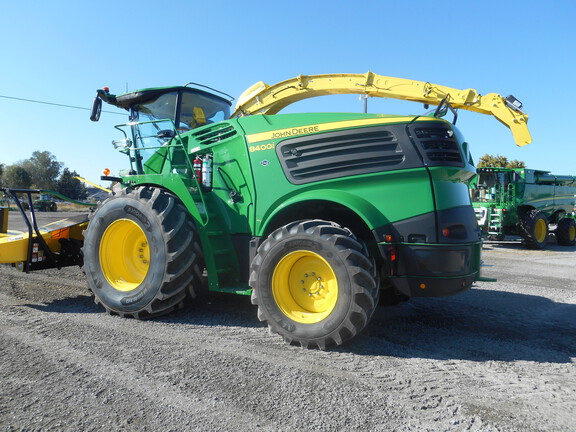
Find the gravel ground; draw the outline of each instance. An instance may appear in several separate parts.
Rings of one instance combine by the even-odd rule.
[[[416,299],[396,307],[379,307],[366,331],[345,346],[325,352],[292,347],[266,331],[248,297],[212,295],[208,304],[199,304],[161,319],[139,321],[107,315],[92,302],[83,273],[77,268],[23,274],[8,266],[0,265],[0,431],[159,431],[350,431],[576,431],[576,283],[574,279],[576,247],[558,247],[554,243],[545,251],[528,251],[516,243],[484,246],[484,276],[499,278],[497,283],[479,283],[469,292],[445,299]]]

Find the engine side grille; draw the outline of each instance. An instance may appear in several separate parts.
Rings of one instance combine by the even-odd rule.
[[[223,141],[233,137],[238,134],[236,130],[231,124],[225,123],[216,123],[213,127],[203,128],[197,132],[193,133],[192,135],[200,144],[204,145],[208,145]]]
[[[287,177],[294,184],[301,184],[316,181],[385,171],[399,168],[406,162],[406,154],[392,128],[380,127],[373,127],[312,135],[286,140],[277,145],[276,150]]]

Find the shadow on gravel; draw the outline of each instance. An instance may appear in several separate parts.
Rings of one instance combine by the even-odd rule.
[[[66,314],[69,313],[96,313],[102,311],[94,302],[90,296],[84,295],[77,295],[76,297],[72,297],[55,300],[43,305],[35,304],[24,304],[28,307],[45,312],[62,313]]]
[[[197,299],[188,306],[181,310],[176,311],[166,316],[154,319],[161,322],[205,326],[223,326],[246,327],[258,327],[266,326],[257,319],[257,307],[251,304],[250,296],[215,292],[212,292],[203,298]]]
[[[451,359],[477,361],[515,361],[519,360],[540,362],[569,363],[576,357],[576,305],[556,302],[544,297],[500,291],[476,289],[455,297],[443,298],[414,299],[407,303],[393,307],[378,307],[373,319],[363,333],[341,347],[332,349],[338,352],[349,352],[359,355],[381,355],[405,358]],[[256,328],[261,327],[264,332],[266,325],[258,320],[256,306],[252,305],[249,296],[218,293],[210,293],[209,297],[163,317],[153,318],[153,322],[211,327],[220,326]],[[46,312],[65,313],[106,313],[95,304],[90,296],[80,295],[74,297],[56,300],[45,305],[29,304],[25,306]]]
[[[220,293],[212,293],[207,297],[196,300],[182,309],[173,311],[167,315],[150,319],[148,321],[195,325],[214,326],[258,327],[261,323],[257,318],[257,308],[251,304],[249,296]],[[103,308],[95,304],[93,298],[88,295],[79,295],[73,297],[58,299],[42,305],[36,304],[25,304],[24,306],[45,312],[69,314],[76,313],[105,313]]]
[[[544,297],[499,291],[473,290],[459,296],[442,299],[414,299],[408,303],[395,307],[380,307],[364,335],[370,337],[354,340],[344,349],[358,354],[439,359],[452,359],[476,361],[513,361],[520,360],[540,362],[570,363],[576,355],[576,305],[556,302]],[[375,337],[380,342],[374,343]]]

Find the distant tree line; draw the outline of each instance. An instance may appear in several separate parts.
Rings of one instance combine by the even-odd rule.
[[[516,160],[509,161],[505,156],[497,155],[495,156],[493,155],[486,154],[480,158],[477,167],[491,167],[514,168],[525,168],[525,162]]]
[[[71,171],[61,162],[57,161],[56,157],[47,151],[34,151],[29,159],[17,162],[11,165],[0,164],[0,185],[4,187],[26,189],[44,189],[54,191],[72,199],[78,200],[82,200],[86,198],[87,192],[83,183],[74,177],[80,175],[75,171]]]

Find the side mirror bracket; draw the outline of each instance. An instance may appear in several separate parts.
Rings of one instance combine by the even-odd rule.
[[[448,110],[450,110],[454,116],[452,123],[453,124],[455,125],[458,117],[457,110],[453,108],[449,101],[449,95],[443,99],[437,107],[435,111],[433,116],[439,118],[444,117],[448,112]]]

